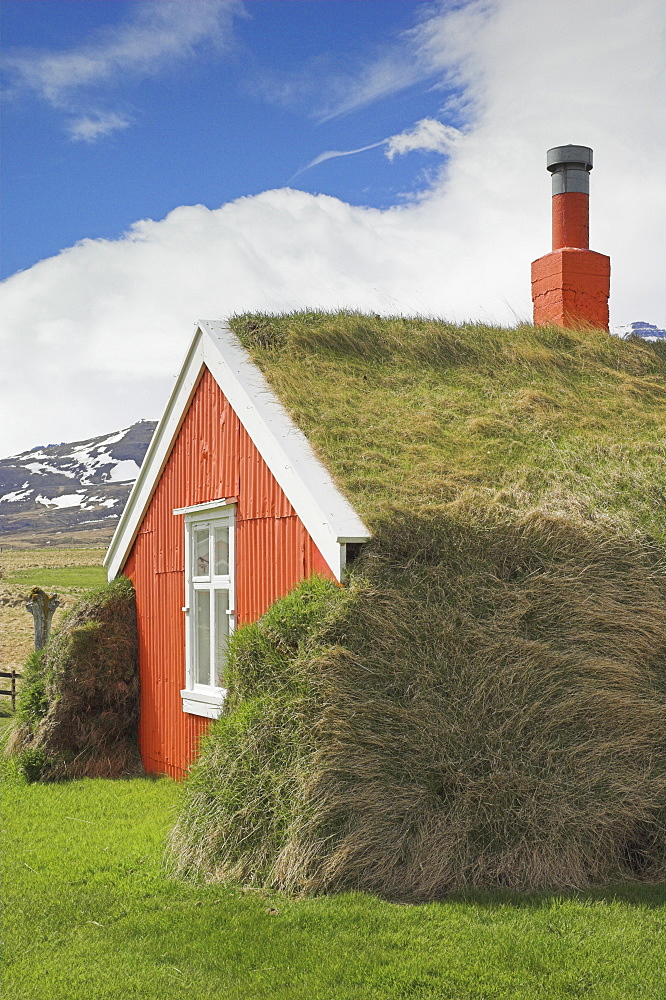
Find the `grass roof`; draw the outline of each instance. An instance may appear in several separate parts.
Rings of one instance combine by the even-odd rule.
[[[513,507],[574,502],[577,508],[599,515],[609,513],[664,540],[666,529],[663,464],[666,453],[666,350],[664,346],[616,339],[598,330],[569,331],[525,326],[509,329],[472,324],[456,325],[430,320],[373,317],[354,313],[326,314],[309,312],[285,316],[243,315],[230,324],[358,511],[371,527],[389,510],[422,510],[458,502],[463,495]]]
[[[666,581],[663,466],[666,413],[666,354],[661,347],[616,340],[598,331],[492,327],[344,314],[303,313],[289,316],[242,315],[231,325],[374,534],[352,566],[348,588],[312,581],[270,609],[263,620],[236,632],[230,646],[227,711],[212,729],[189,783],[170,853],[177,871],[303,891],[363,889],[416,900],[471,886],[571,887],[623,878],[661,879],[666,873]]]

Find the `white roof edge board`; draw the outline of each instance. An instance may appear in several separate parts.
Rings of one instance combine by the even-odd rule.
[[[215,321],[200,321],[177,383],[145,457],[141,471],[116,530],[105,560],[111,580],[119,572],[128,554],[199,379],[202,364],[208,368],[338,581],[342,574],[340,545],[349,542],[364,542],[370,538],[370,533],[346,498],[340,492],[323,463],[318,459],[305,435],[295,424],[259,370],[226,323]]]
[[[137,534],[143,517],[167,460],[173,443],[180,429],[204,366],[203,352],[201,348],[202,333],[197,326],[191,341],[182,367],[163,414],[154,432],[142,463],[139,475],[132,489],[103,561],[109,581],[113,580],[122,568]]]
[[[339,543],[352,538],[367,540],[371,535],[354,509],[335,484],[328,470],[315,454],[306,436],[295,424],[257,366],[225,322],[210,321],[201,324],[211,338],[203,341],[205,362],[275,478],[333,571],[339,573]],[[330,547],[332,542],[335,546],[335,553]]]

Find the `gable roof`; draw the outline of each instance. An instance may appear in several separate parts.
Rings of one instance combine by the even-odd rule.
[[[295,424],[257,366],[225,322],[199,321],[173,391],[148,449],[138,477],[119,522],[104,561],[110,580],[122,570],[186,414],[204,368],[208,369],[248,433],[265,462],[337,579],[341,577],[340,544],[368,541],[370,533],[354,509],[335,484],[328,470],[317,457],[303,432]]]
[[[601,331],[522,326],[512,329],[415,318],[305,312],[287,315],[245,314],[224,323],[201,323],[105,560],[113,574],[122,567],[205,364],[257,444],[263,457],[337,577],[340,541],[365,540],[378,535],[397,512],[437,514],[461,503],[485,509],[497,504],[526,512],[545,504],[553,509],[583,504],[666,540],[662,505],[651,499],[663,493],[663,442],[666,429],[666,356],[659,344],[620,340]],[[415,555],[408,546],[403,559]]]

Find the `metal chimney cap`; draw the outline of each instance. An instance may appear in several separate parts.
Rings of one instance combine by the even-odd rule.
[[[550,148],[547,152],[547,171],[554,172],[573,167],[586,170],[588,173],[593,167],[593,151],[590,147],[574,145],[573,144]]]

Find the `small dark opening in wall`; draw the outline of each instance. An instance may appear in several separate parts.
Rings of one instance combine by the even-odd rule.
[[[354,562],[358,557],[364,544],[359,542],[356,543],[350,542],[346,544],[346,564],[348,565]]]

